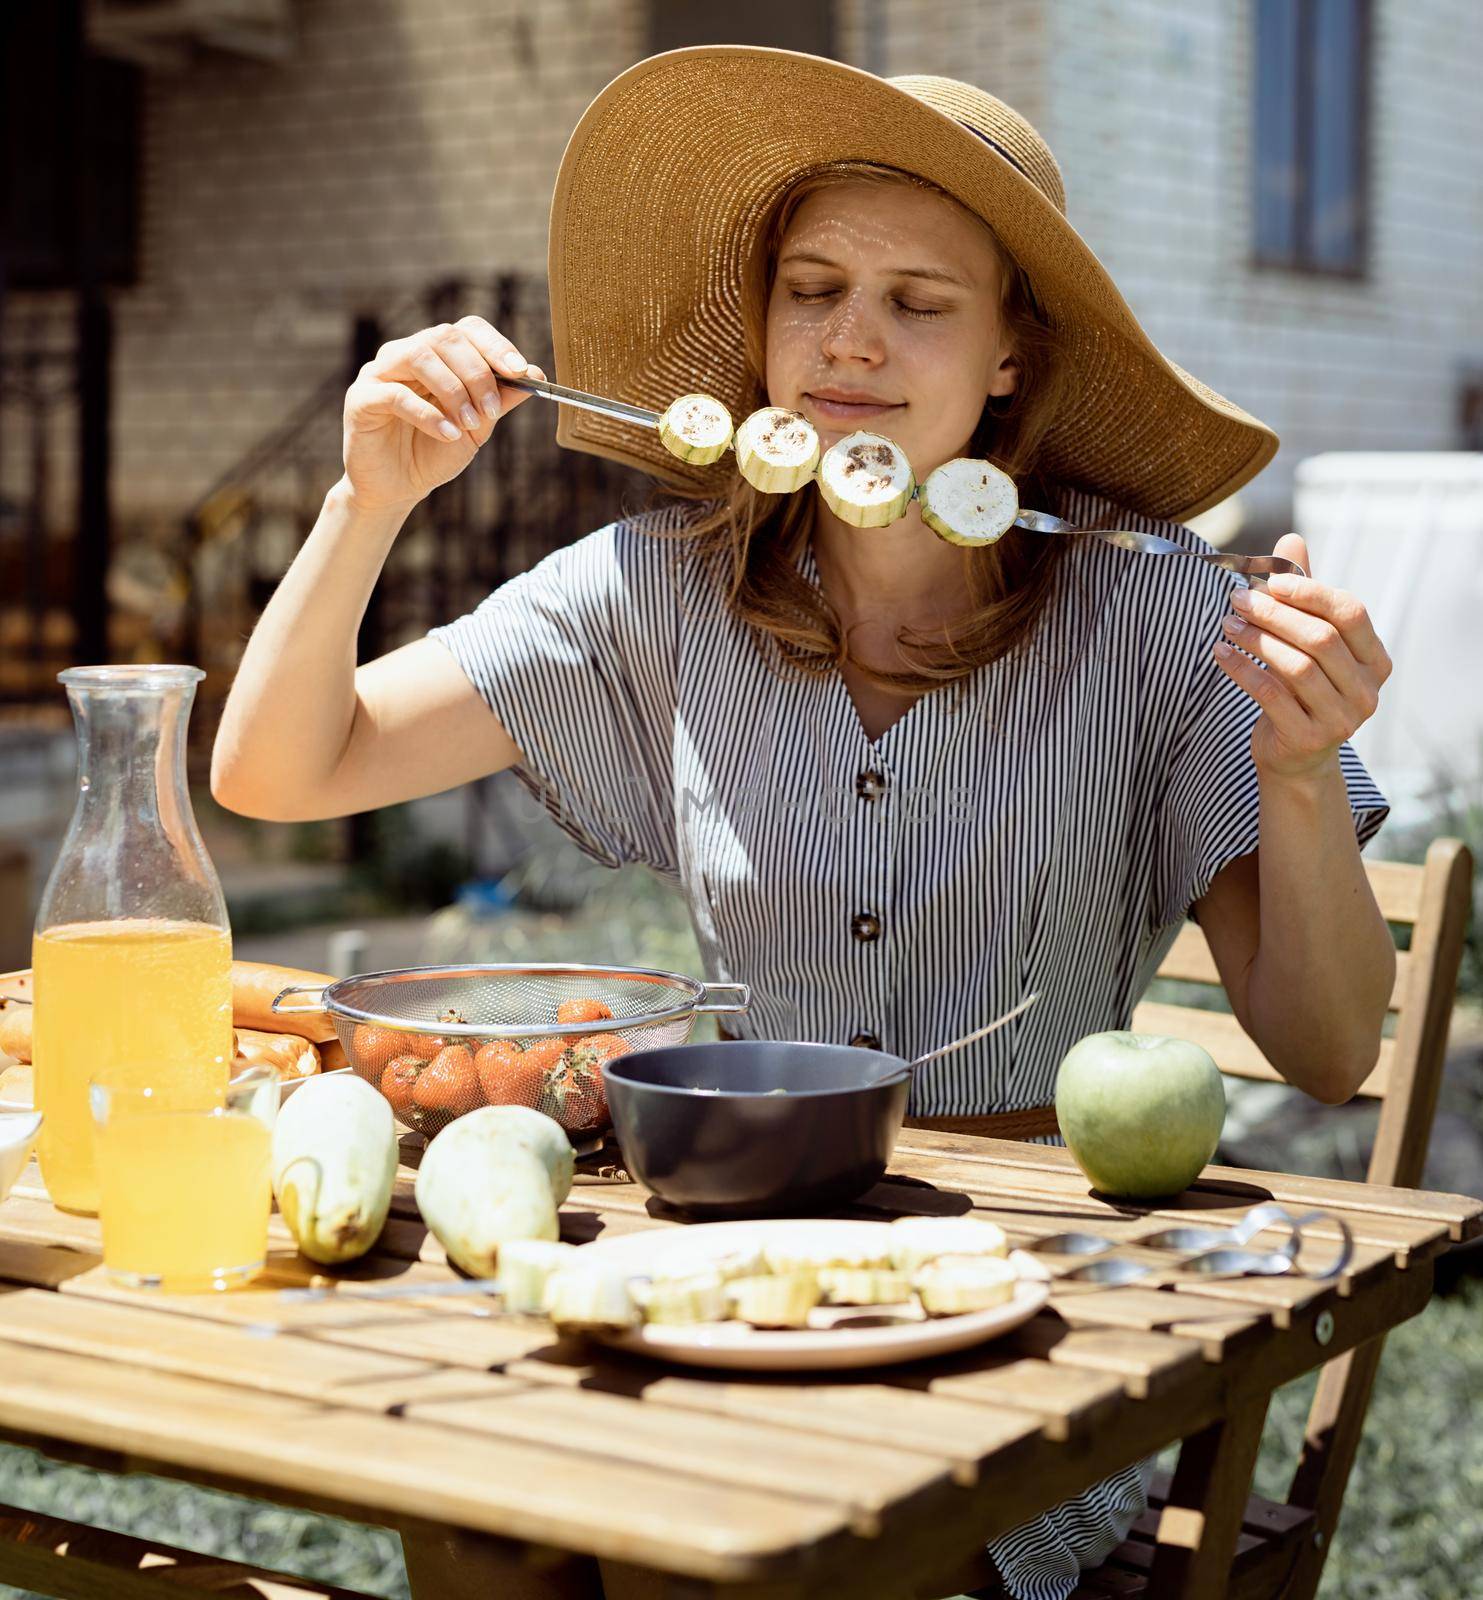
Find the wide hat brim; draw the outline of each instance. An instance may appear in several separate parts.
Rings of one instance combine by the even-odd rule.
[[[686,392],[701,390],[722,399],[738,421],[764,399],[746,379],[740,300],[746,263],[772,204],[801,170],[835,161],[863,160],[906,169],[936,184],[986,220],[1026,272],[1046,316],[1063,334],[1072,375],[1066,402],[1044,442],[1041,466],[1048,476],[1152,516],[1184,520],[1227,497],[1264,467],[1279,444],[1273,431],[1166,359],[1147,336],[1101,264],[1054,203],[1001,153],[953,117],[885,79],[824,58],[763,47],[711,46],[673,51],[644,60],[611,81],[582,116],[563,155],[552,204],[548,254],[557,381],[658,410]],[[673,488],[722,495],[735,472],[732,456],[705,467],[681,462],[664,448],[655,431],[562,406],[556,431],[559,444],[640,468]]]

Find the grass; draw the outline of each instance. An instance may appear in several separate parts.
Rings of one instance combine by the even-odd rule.
[[[1471,1423],[1483,1385],[1483,1282],[1465,1279],[1455,1293],[1435,1299],[1424,1313],[1391,1334],[1378,1376],[1359,1456],[1320,1594],[1324,1600],[1460,1600],[1483,1565],[1483,1437]],[[140,1475],[120,1479],[50,1462],[30,1450],[0,1446],[0,1500],[17,1506],[333,1583],[393,1600],[408,1595],[398,1539],[390,1533]],[[1276,1395],[1256,1479],[1259,1492],[1280,1500],[1301,1435],[1314,1380],[1309,1377]],[[28,1600],[30,1592],[0,1585],[3,1600]]]
[[[1454,1293],[1434,1299],[1425,1312],[1390,1335],[1378,1374],[1360,1450],[1320,1592],[1325,1600],[1456,1600],[1472,1591],[1483,1562],[1483,1439],[1475,1425],[1477,1398],[1483,1391],[1483,1281],[1463,1280]],[[1255,1480],[1258,1493],[1283,1499],[1316,1379],[1310,1376],[1276,1395]]]

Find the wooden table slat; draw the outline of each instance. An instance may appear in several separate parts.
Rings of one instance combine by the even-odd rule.
[[[405,1413],[411,1419],[505,1440],[539,1443],[568,1439],[612,1462],[643,1466],[691,1480],[785,1495],[791,1500],[816,1501],[843,1510],[858,1533],[874,1535],[887,1508],[952,1477],[950,1462],[940,1454],[934,1458],[855,1440],[838,1440],[749,1418],[633,1403],[633,1399],[593,1390],[576,1391],[549,1386],[481,1400],[412,1404]]]
[[[1074,1327],[1053,1312],[1045,1312],[1006,1336],[1001,1345],[1050,1362],[1117,1377],[1133,1399],[1157,1399],[1174,1390],[1184,1390],[1209,1371],[1200,1345],[1192,1340],[1162,1333],[1122,1328]]]
[[[392,1519],[408,1512],[473,1528],[562,1545],[621,1560],[694,1571],[719,1579],[754,1576],[775,1557],[838,1537],[848,1524],[844,1508],[755,1489],[732,1487],[605,1457],[601,1438],[542,1443],[493,1437],[467,1428],[376,1416],[48,1351],[0,1343],[6,1426],[42,1435],[71,1425],[104,1448],[221,1474],[358,1501]]]
[[[1261,1190],[1280,1200],[1305,1206],[1318,1206],[1363,1216],[1386,1216],[1442,1225],[1454,1241],[1483,1235],[1483,1218],[1476,1200],[1468,1196],[1230,1167],[1210,1167],[1192,1188],[1191,1196],[1219,1201],[1241,1189]],[[994,1167],[1008,1180],[1030,1173],[1071,1178],[1086,1194],[1086,1181],[1069,1152],[1059,1146],[989,1139],[968,1141],[965,1136],[913,1129],[903,1131],[895,1156],[948,1156]],[[907,1170],[893,1157],[892,1170]]]
[[[82,1319],[65,1297],[38,1288],[0,1294],[0,1339],[110,1361],[135,1363],[141,1368],[269,1391],[286,1396],[348,1403],[345,1395],[361,1384],[394,1382],[425,1376],[437,1370],[432,1364],[398,1355],[329,1347],[298,1339],[288,1353],[279,1342],[257,1338],[231,1327],[132,1304],[96,1303]]]
[[[984,1163],[972,1164],[898,1152],[893,1170],[867,1200],[878,1199],[884,1215],[892,1209],[924,1209],[925,1190],[898,1180],[934,1170],[944,1186],[930,1210],[962,1209],[961,1197],[970,1200],[974,1215],[986,1216],[1020,1235],[1037,1226],[1046,1233],[1070,1230],[1101,1232],[1114,1239],[1132,1241],[1171,1223],[1231,1228],[1250,1207],[1274,1197],[1270,1193],[1252,1189],[1221,1195],[1196,1186],[1167,1205],[1144,1207],[1094,1197],[1081,1175],[1031,1168],[1014,1175],[1012,1192],[993,1186],[1003,1175]],[[1355,1241],[1402,1252],[1402,1266],[1413,1252],[1429,1257],[1447,1246],[1450,1231],[1445,1223],[1349,1209],[1343,1216]],[[1314,1239],[1338,1240],[1338,1229],[1331,1223],[1310,1224]],[[1307,1202],[1292,1202],[1290,1208],[1306,1209]]]
[[[644,1403],[749,1418],[824,1433],[837,1440],[857,1440],[949,1459],[958,1483],[975,1483],[986,1464],[999,1470],[1038,1430],[1036,1417],[1022,1409],[944,1397],[927,1377],[913,1387],[914,1369],[886,1369],[862,1382],[805,1382],[750,1378],[745,1374],[667,1375],[663,1369],[640,1375],[631,1363],[607,1359],[599,1352],[587,1352],[562,1361],[540,1356],[511,1363],[505,1370],[511,1379],[633,1395]]]
[[[1193,1294],[1188,1295],[1137,1287],[1085,1288],[1069,1285],[1052,1289],[1050,1309],[1073,1326],[1119,1327],[1148,1331],[1168,1331],[1198,1343],[1207,1361],[1221,1362],[1236,1348],[1256,1341],[1271,1319],[1264,1313]]]
[[[354,1307],[334,1302],[293,1308],[290,1316],[293,1340],[403,1356],[481,1372],[553,1345],[558,1339],[551,1327],[540,1319],[481,1317],[465,1302],[450,1300],[417,1307],[401,1301]],[[265,1295],[236,1295],[177,1296],[176,1314],[251,1329],[261,1317],[286,1315]],[[101,1267],[68,1280],[61,1288],[65,1296],[138,1305],[138,1293],[112,1284]]]
[[[1130,1397],[1123,1381],[1089,1371],[1030,1357],[986,1359],[980,1356],[957,1363],[956,1370],[935,1373],[920,1380],[932,1395],[959,1398],[1012,1411],[1028,1411],[1039,1417],[1047,1437],[1062,1442],[1101,1426],[1111,1425]]]
[[[1072,1229],[1097,1231],[1112,1239],[1131,1243],[1173,1222],[1229,1228],[1247,1208],[1184,1206],[1149,1212],[1122,1211],[1083,1192],[1079,1206],[1065,1193],[1070,1184],[1058,1179],[1054,1192],[1011,1196],[987,1192],[981,1169],[964,1173],[944,1172],[944,1178],[978,1184],[978,1188],[930,1190],[885,1179],[865,1200],[890,1198],[890,1206],[865,1204],[850,1208],[850,1214],[873,1220],[896,1214],[963,1214],[967,1201],[974,1216],[994,1221],[1005,1230],[1013,1247],[1022,1249],[1048,1233]],[[1427,1257],[1446,1246],[1446,1232],[1436,1224],[1354,1213],[1345,1215],[1358,1248],[1376,1253],[1368,1259],[1406,1267],[1414,1250]],[[646,1192],[636,1188],[627,1194],[603,1194],[592,1213],[583,1213],[583,1233],[592,1237],[666,1226],[645,1212]],[[1291,1307],[1329,1291],[1294,1277],[1275,1290],[1270,1283],[1256,1289],[1256,1304]],[[1311,1261],[1327,1262],[1327,1246],[1338,1247],[1339,1235],[1334,1225],[1318,1223],[1305,1230],[1314,1240]],[[563,1217],[563,1238],[574,1231]]]
[[[1021,1440],[1035,1423],[1051,1438],[1065,1440],[1110,1417],[1127,1397],[1124,1383],[1109,1375],[1033,1359],[975,1353],[881,1370],[854,1382],[845,1375],[816,1375],[811,1382],[793,1375],[768,1376],[739,1373],[666,1376],[664,1367],[612,1359],[597,1350],[564,1357],[553,1352],[508,1364],[506,1374],[533,1382],[629,1395],[644,1402],[750,1417],[823,1432],[829,1436],[949,1455],[960,1469],[971,1461],[974,1470],[998,1450]]]

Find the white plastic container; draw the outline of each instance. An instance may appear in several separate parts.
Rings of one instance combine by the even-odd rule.
[[[1483,790],[1483,512],[1483,453],[1325,453],[1302,461],[1296,469],[1294,527],[1307,540],[1316,579],[1354,593],[1364,602],[1395,667],[1381,692],[1379,710],[1354,736],[1353,746],[1392,805],[1391,830],[1427,824],[1448,797],[1455,805]]]

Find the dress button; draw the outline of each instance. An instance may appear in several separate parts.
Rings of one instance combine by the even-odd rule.
[[[855,782],[855,792],[858,798],[867,802],[873,801],[885,792],[887,787],[887,780],[884,774],[873,769],[858,773]]]
[[[857,915],[851,921],[851,932],[856,940],[863,943],[875,942],[881,935],[881,923],[879,918],[873,914],[866,913]]]
[[[852,1047],[874,1050],[879,1050],[881,1046],[879,1038],[875,1034],[867,1032],[860,1032],[850,1038],[849,1043]]]

